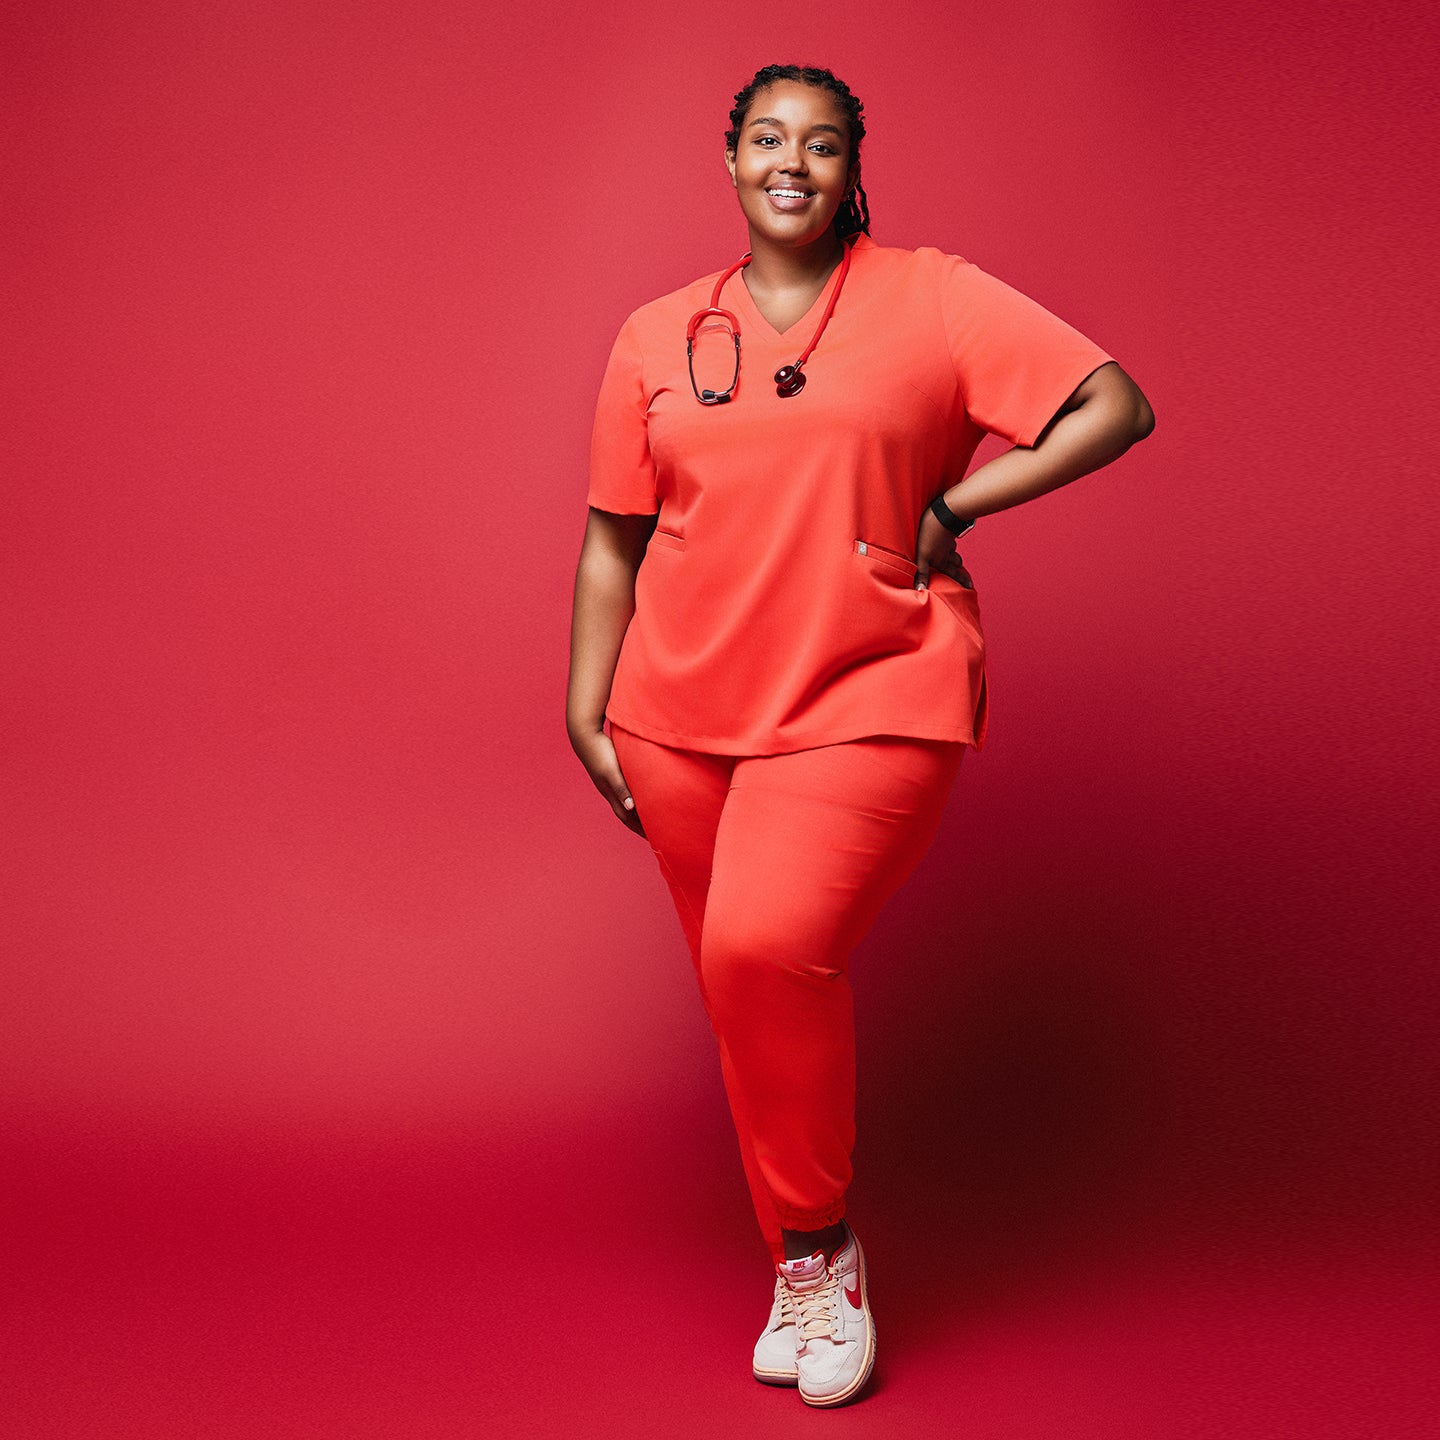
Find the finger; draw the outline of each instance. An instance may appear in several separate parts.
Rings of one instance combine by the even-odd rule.
[[[633,831],[643,837],[645,833],[638,812],[635,800],[625,780],[617,759],[611,758],[609,763],[605,765],[603,779],[607,797],[616,816]]]
[[[923,557],[918,560],[915,584],[916,590],[924,590],[928,588],[931,566]]]
[[[618,765],[616,769],[617,782],[613,786],[610,798],[612,809],[618,818],[630,829],[643,837],[645,833],[634,799],[618,770]]]
[[[605,766],[605,771],[602,778],[611,804],[622,818],[636,810],[636,803],[617,762]]]
[[[647,838],[645,830],[637,812],[616,809],[616,813],[626,827],[643,838]]]

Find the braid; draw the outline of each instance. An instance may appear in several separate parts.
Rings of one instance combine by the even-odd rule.
[[[849,133],[852,163],[859,160],[861,142],[865,134],[864,106],[847,85],[829,70],[821,67],[786,65],[766,65],[734,96],[734,105],[729,114],[730,127],[725,134],[726,149],[732,152],[738,148],[740,131],[749,108],[758,93],[777,81],[796,82],[827,91],[832,95],[846,116]],[[870,217],[864,189],[857,183],[853,195],[847,197],[836,217],[835,226],[837,235],[842,239],[857,232],[869,233]]]
[[[842,239],[859,232],[869,234],[870,219],[867,199],[863,186],[857,182],[854,192],[846,198],[836,217],[835,224],[837,236]]]

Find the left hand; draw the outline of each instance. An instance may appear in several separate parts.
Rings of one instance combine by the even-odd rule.
[[[957,540],[927,508],[923,513],[920,525],[916,556],[917,572],[915,584],[917,589],[927,589],[932,570],[946,574],[967,588],[974,588],[969,574],[966,570],[957,549]]]

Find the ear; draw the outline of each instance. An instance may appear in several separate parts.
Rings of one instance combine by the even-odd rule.
[[[725,152],[725,163],[732,182],[732,186],[738,187],[738,183],[736,180],[736,151],[727,148]]]
[[[861,166],[858,160],[850,167],[847,182],[847,188],[853,192],[856,187],[860,184],[861,176]]]

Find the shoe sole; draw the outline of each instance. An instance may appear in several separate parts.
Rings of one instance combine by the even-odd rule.
[[[869,1379],[874,1366],[876,1347],[876,1331],[873,1318],[869,1313],[867,1271],[864,1253],[857,1237],[856,1242],[859,1261],[859,1274],[861,1295],[868,1321],[867,1328],[867,1352],[860,1371],[852,1382],[843,1390],[831,1395],[810,1395],[801,1387],[800,1398],[811,1408],[831,1408],[845,1404],[856,1397]]]
[[[774,1386],[784,1386],[793,1387],[798,1385],[798,1371],[766,1371],[756,1367],[752,1367],[752,1373],[755,1379],[761,1383]]]

